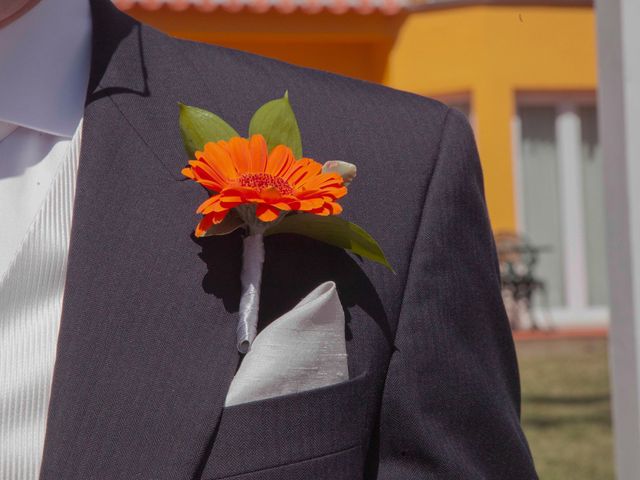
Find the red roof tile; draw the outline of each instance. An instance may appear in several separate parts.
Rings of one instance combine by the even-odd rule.
[[[260,13],[270,10],[274,10],[284,14],[299,11],[310,14],[318,13],[324,11],[335,14],[340,14],[351,12],[362,14],[380,13],[390,15],[399,13],[411,4],[411,0],[112,0],[117,7],[125,11],[138,7],[148,10],[155,10],[165,7],[176,11],[180,11],[192,8],[204,12],[210,12],[219,9],[229,12],[238,12],[244,10]]]

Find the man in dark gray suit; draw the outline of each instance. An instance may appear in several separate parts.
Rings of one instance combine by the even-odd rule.
[[[528,445],[520,427],[520,391],[514,346],[501,299],[496,255],[483,195],[482,175],[471,128],[462,114],[430,99],[233,50],[172,39],[119,13],[107,0],[92,0],[93,40],[62,315],[40,478],[44,480],[133,479],[343,480],[352,479],[537,479]],[[197,239],[191,234],[198,219],[194,209],[207,195],[179,175],[186,159],[177,125],[177,101],[211,110],[237,127],[248,124],[251,115],[264,101],[281,96],[286,89],[297,116],[307,156],[319,159],[340,158],[359,165],[358,179],[342,202],[346,218],[364,227],[378,240],[398,274],[348,256],[344,251],[298,236],[277,235],[267,239],[260,316],[260,328],[288,310],[322,281],[335,281],[345,313],[349,380],[336,385],[224,408],[225,396],[241,359],[235,347],[241,256],[241,234]]]

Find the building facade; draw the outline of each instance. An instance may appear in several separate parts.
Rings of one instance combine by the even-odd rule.
[[[587,0],[240,0],[113,0],[120,9],[175,36],[237,48],[310,67],[324,69],[439,99],[466,112],[475,131],[485,174],[486,195],[494,231],[523,234],[532,245],[542,247],[536,273],[546,286],[551,319],[556,326],[601,325],[608,323],[602,157],[600,152],[596,114],[596,54],[595,17],[592,2]]]

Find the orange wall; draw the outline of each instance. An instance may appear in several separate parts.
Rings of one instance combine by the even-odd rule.
[[[424,11],[410,15],[403,27],[390,57],[384,82],[393,87],[433,96],[444,96],[459,92],[468,92],[471,99],[472,115],[484,169],[487,198],[494,230],[516,230],[516,210],[511,131],[511,124],[515,110],[515,96],[517,91],[596,91],[595,21],[593,9],[586,7],[539,7],[477,6],[471,7]]]
[[[246,11],[231,13],[221,10],[205,13],[192,9],[177,11],[166,8],[151,11],[138,8],[127,10],[127,13],[174,36],[240,49],[309,67],[322,69],[375,82],[382,82],[389,54],[405,15],[388,16],[380,14],[362,15],[355,13],[336,15],[328,13],[311,14],[299,13],[283,14],[272,11],[259,14]]]

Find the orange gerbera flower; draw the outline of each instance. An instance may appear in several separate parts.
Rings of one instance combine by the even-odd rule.
[[[309,157],[296,160],[290,148],[279,144],[268,154],[266,141],[262,135],[256,134],[250,138],[234,137],[227,141],[210,142],[205,145],[203,152],[196,151],[196,159],[189,162],[190,166],[182,170],[182,174],[215,193],[200,205],[196,212],[205,215],[196,228],[196,236],[201,236],[214,224],[221,223],[231,209],[244,204],[255,204],[257,218],[264,222],[270,222],[278,218],[281,211],[301,211],[319,215],[339,214],[343,208],[335,201],[348,193],[342,178],[338,173],[322,173],[322,165]]]

